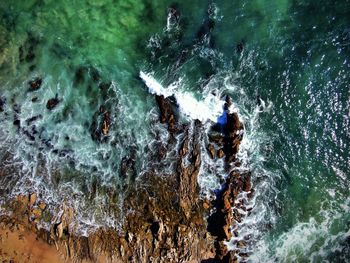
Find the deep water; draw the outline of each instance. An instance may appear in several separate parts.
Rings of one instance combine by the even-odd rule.
[[[81,214],[82,228],[104,223],[117,225],[115,218],[94,205],[112,202],[102,197],[109,188],[118,189],[119,196],[113,202],[121,202],[123,193],[152,160],[146,158],[155,141],[164,139],[164,128],[157,123],[157,110],[154,98],[140,77],[140,71],[145,72],[179,100],[180,116],[183,122],[191,122],[194,117],[208,122],[221,115],[217,108],[223,95],[230,94],[246,130],[240,153],[242,168],[252,170],[255,196],[251,203],[253,210],[239,227],[241,235],[252,237],[248,250],[251,262],[323,262],[349,262],[350,254],[350,24],[350,1],[310,0],[304,1],[290,0],[268,1],[260,0],[206,1],[90,0],[82,1],[48,0],[0,1],[0,145],[1,169],[13,174],[10,179],[1,182],[1,200],[29,189],[40,189],[51,204],[75,194],[78,207],[87,212]],[[211,174],[204,166],[199,183],[205,195],[219,187],[219,175]],[[93,132],[103,118],[101,106],[110,113],[111,125],[107,137]],[[123,174],[120,167],[129,159],[135,160],[133,175]],[[30,81],[42,79],[41,88],[30,91]],[[59,102],[52,110],[47,109],[47,100],[57,98]],[[205,109],[193,115],[192,105]],[[231,240],[227,246],[235,248],[235,240]],[[96,184],[98,189],[93,198],[88,194],[96,191]]]

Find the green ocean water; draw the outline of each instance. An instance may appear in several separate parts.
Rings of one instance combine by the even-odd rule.
[[[258,0],[248,1],[97,1],[32,1],[0,1],[0,95],[4,110],[0,114],[2,159],[10,148],[18,161],[32,168],[23,172],[26,176],[15,189],[27,187],[27,180],[59,189],[53,199],[72,186],[83,197],[90,189],[90,183],[96,181],[105,186],[116,185],[121,188],[128,184],[118,177],[121,158],[137,153],[137,170],[141,172],[147,145],[154,139],[155,100],[139,78],[139,70],[151,73],[165,86],[180,79],[185,84],[175,92],[189,92],[199,99],[203,99],[209,88],[218,93],[231,94],[246,128],[246,135],[242,147],[243,163],[252,170],[255,195],[252,213],[241,227],[241,233],[252,236],[249,250],[251,262],[350,262],[350,198],[349,194],[350,152],[350,1],[295,1],[291,0],[271,1]],[[68,173],[56,184],[50,185],[46,179],[36,180],[37,163],[43,159],[66,164],[66,156],[57,156],[53,149],[66,150],[75,163],[67,168],[79,171],[79,176]],[[89,131],[93,117],[104,102],[111,112],[112,122],[110,143],[99,143],[93,140]],[[42,115],[35,127],[42,128],[42,140],[50,141],[54,148],[30,141],[26,135],[18,132],[13,122],[16,114],[23,124],[30,117]],[[37,91],[28,93],[28,81],[37,77],[43,78],[43,86]],[[62,101],[53,112],[45,109],[46,101],[56,96]],[[106,103],[97,84],[102,82],[111,84]],[[11,195],[12,182],[2,190],[2,195]],[[168,16],[175,9],[177,18]],[[20,114],[16,112],[16,105],[21,105]],[[33,97],[38,97],[38,102],[32,103]],[[257,105],[261,98],[263,102],[261,108]]]

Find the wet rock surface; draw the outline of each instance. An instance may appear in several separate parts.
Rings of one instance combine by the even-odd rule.
[[[0,112],[3,112],[5,108],[5,99],[3,99],[0,95]]]
[[[90,128],[92,138],[96,141],[102,142],[106,140],[110,130],[111,124],[111,122],[110,111],[102,105],[99,109],[95,114],[93,121]]]
[[[157,94],[156,96],[156,101],[159,107],[160,111],[160,122],[162,123],[166,123],[168,127],[168,130],[171,135],[176,131],[176,119],[175,114],[173,108],[175,107],[170,98],[166,98],[162,95],[158,96]]]
[[[229,251],[223,242],[231,239],[235,222],[239,222],[239,213],[235,213],[235,205],[244,210],[244,205],[239,203],[239,195],[245,192],[250,194],[250,173],[242,174],[235,172],[231,172],[226,179],[225,183],[215,199],[210,201],[201,197],[198,180],[202,159],[201,144],[202,140],[201,136],[206,136],[201,121],[196,121],[188,125],[179,125],[175,112],[177,104],[171,99],[156,95],[156,100],[159,107],[160,121],[166,126],[171,139],[167,142],[166,151],[172,151],[176,148],[176,157],[171,174],[159,174],[157,167],[152,167],[136,179],[128,188],[124,189],[125,200],[120,210],[124,211],[124,218],[121,229],[101,228],[86,236],[77,235],[74,228],[75,211],[66,206],[62,202],[61,213],[55,216],[52,215],[49,205],[35,193],[31,193],[26,196],[19,196],[7,205],[7,211],[13,211],[13,215],[3,215],[0,220],[8,225],[17,224],[23,225],[32,231],[42,240],[58,248],[65,256],[65,260],[78,262],[83,260],[97,262],[102,256],[113,262],[233,262],[237,259],[235,251]],[[224,158],[228,172],[237,165],[236,156],[243,133],[243,127],[238,118],[237,114],[233,113],[227,115],[227,123],[222,127],[223,132],[212,131],[207,135],[211,146],[207,148],[212,158]],[[108,134],[110,123],[108,111],[102,109],[95,115],[100,121],[93,127],[99,134],[92,134],[98,140]],[[135,159],[132,153],[124,158],[121,165],[121,175],[127,180],[133,180],[135,175]],[[41,222],[47,222],[49,230],[40,227]],[[244,241],[240,241],[240,246],[245,247]],[[159,154],[164,158],[159,147]],[[178,142],[175,138],[182,138]]]
[[[52,98],[47,101],[46,107],[48,110],[52,110],[58,105],[60,101],[57,96],[57,94],[55,98]]]
[[[36,91],[40,89],[43,81],[42,80],[41,78],[36,78],[34,79],[28,83],[29,85],[29,90],[27,91],[31,92]]]
[[[215,237],[215,257],[202,262],[237,262],[236,250],[229,251],[223,241],[231,240],[232,234],[238,235],[235,224],[241,222],[241,216],[238,209],[246,210],[244,203],[239,196],[245,193],[251,194],[250,172],[243,173],[234,171],[240,165],[236,157],[239,150],[239,146],[243,136],[244,127],[240,121],[237,113],[229,113],[228,110],[231,104],[231,98],[227,97],[225,107],[226,121],[218,126],[214,125],[208,136],[212,148],[220,148],[217,152],[218,159],[225,157],[225,164],[228,175],[221,189],[217,193],[216,198],[212,203],[213,212],[208,218],[208,224],[207,229],[210,234]],[[244,249],[245,245],[243,242],[241,248]]]

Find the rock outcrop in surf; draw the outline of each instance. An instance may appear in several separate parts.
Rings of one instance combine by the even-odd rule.
[[[12,211],[12,215],[3,215],[0,220],[7,225],[16,226],[20,225],[36,233],[38,237],[50,244],[55,245],[65,256],[66,260],[89,260],[95,262],[103,255],[113,262],[234,262],[238,256],[242,257],[246,255],[228,250],[224,242],[229,240],[233,234],[239,234],[231,229],[240,220],[239,214],[234,212],[234,207],[238,205],[236,198],[242,192],[251,193],[249,173],[243,174],[236,172],[230,172],[223,186],[215,198],[211,201],[201,196],[198,180],[202,159],[202,155],[200,147],[201,136],[208,136],[213,151],[212,158],[221,158],[225,155],[227,171],[233,170],[234,166],[239,164],[236,157],[243,134],[243,126],[236,113],[229,113],[226,106],[226,121],[222,124],[222,132],[218,132],[214,126],[207,135],[203,130],[203,124],[198,119],[188,124],[179,124],[176,114],[177,105],[176,99],[160,95],[154,95],[159,108],[159,121],[167,127],[170,139],[167,143],[165,155],[159,148],[159,158],[165,158],[166,154],[176,149],[176,157],[172,164],[174,168],[171,174],[161,174],[151,167],[139,177],[137,181],[127,188],[123,205],[124,217],[121,228],[117,230],[112,228],[101,228],[85,236],[77,235],[74,228],[74,210],[62,204],[62,213],[53,217],[44,201],[35,193],[31,193],[26,196],[20,196],[8,204],[8,210]],[[43,221],[49,223],[50,231],[40,227]],[[239,244],[244,247],[244,240]],[[229,98],[226,103],[230,103]]]

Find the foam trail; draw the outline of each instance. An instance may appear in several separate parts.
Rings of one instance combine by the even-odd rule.
[[[176,90],[177,85],[173,84],[167,88],[165,88],[155,79],[150,75],[140,71],[140,77],[148,88],[151,94],[162,95],[165,97],[174,96],[176,100],[179,107],[181,113],[193,119],[197,119],[204,123],[209,120],[217,123],[218,118],[223,114],[223,107],[225,102],[218,97],[210,93],[206,96],[204,100],[199,101],[191,94],[187,92],[182,92]]]
[[[140,72],[140,77],[144,82],[147,87],[148,87],[149,91],[151,94],[162,95],[166,97],[168,97],[172,95],[172,94],[167,91],[164,87],[151,76],[141,71]]]

